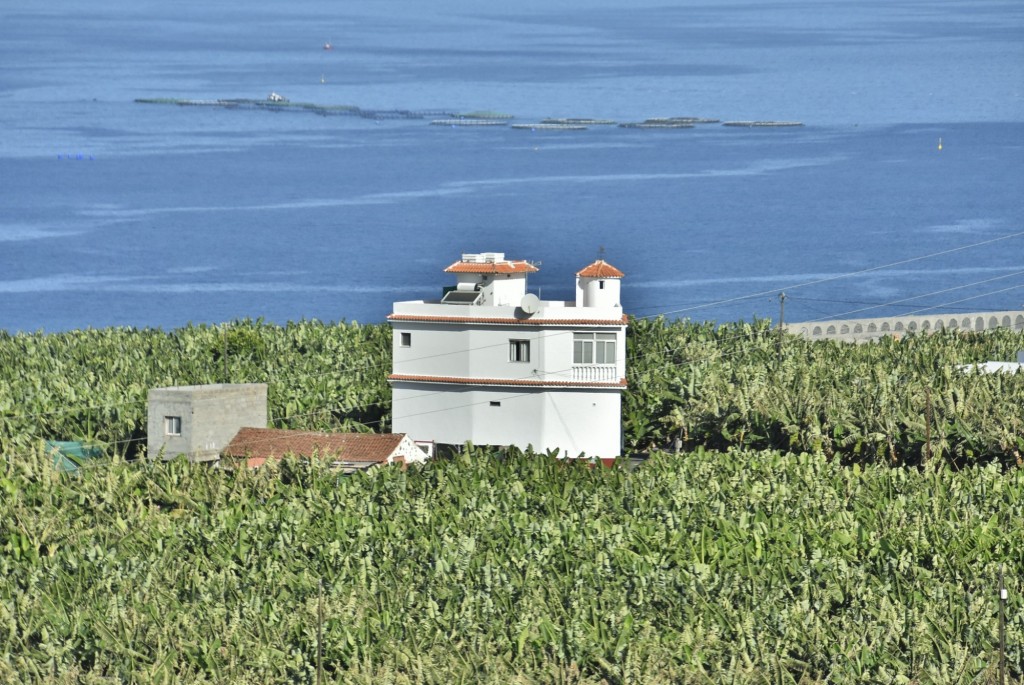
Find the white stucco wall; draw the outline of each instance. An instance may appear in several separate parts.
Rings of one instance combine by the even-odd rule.
[[[585,306],[573,301],[540,301],[537,310],[529,313],[519,308],[526,278],[491,281],[509,305],[500,307],[492,301],[474,305],[445,304],[427,300],[397,302],[389,320],[393,328],[393,432],[406,433],[414,440],[449,444],[512,445],[541,451],[559,449],[562,456],[617,457],[621,451],[621,391],[626,372],[626,326],[618,299],[618,280],[608,279],[598,298],[599,306]],[[615,360],[606,364],[574,362],[574,333],[599,333],[615,335]],[[529,361],[512,361],[509,350],[511,341],[529,341]],[[494,381],[522,381],[518,386]],[[459,282],[470,280],[459,275]],[[599,290],[596,278],[592,286]]]
[[[617,278],[582,278],[577,278],[576,291],[576,301],[578,306],[585,307],[620,307],[621,280]]]
[[[413,375],[559,381],[616,382],[625,377],[625,327],[595,327],[583,325],[556,329],[531,327],[497,326],[442,325],[412,322],[393,322],[393,373]],[[590,365],[588,369],[574,363],[574,336],[578,332],[587,333],[594,332],[616,334],[616,360],[614,364]],[[513,339],[530,341],[529,362],[510,361],[510,343]],[[409,333],[410,346],[404,346],[402,333]]]
[[[517,306],[521,301],[527,290],[527,283],[526,274],[498,274],[490,277],[482,289],[484,293],[484,304],[489,304],[501,306]]]
[[[427,461],[427,456],[425,452],[417,446],[409,436],[405,435],[400,441],[393,453],[389,456],[388,463],[392,463],[399,459],[404,460],[405,464],[420,463]]]
[[[621,395],[618,389],[546,388],[458,386],[443,384],[393,382],[393,431],[405,433],[414,440],[432,440],[440,443],[460,445],[468,441],[482,445],[514,445],[521,448],[531,446],[538,451],[559,448],[562,456],[575,457],[584,452],[589,457],[613,458],[621,453]]]
[[[909,334],[926,334],[940,330],[965,331],[977,332],[1002,328],[1024,331],[1024,311],[1018,310],[947,314],[914,315],[874,318],[866,318],[789,323],[784,326],[787,332],[812,339],[833,339],[853,342],[877,339],[884,336]]]
[[[616,382],[625,377],[625,325],[588,325],[522,324],[504,325],[392,320],[393,334],[393,373],[432,376],[601,382]],[[615,333],[616,337],[616,362],[612,365],[588,365],[595,368],[584,369],[574,363],[573,346],[575,332]],[[513,339],[530,341],[530,362],[510,362],[510,343]],[[446,313],[462,314],[468,309],[477,310],[481,307],[449,307]],[[560,318],[567,319],[580,314],[578,309],[565,308]],[[505,307],[504,316],[512,320],[513,309]],[[403,345],[404,334],[408,334],[409,346]]]

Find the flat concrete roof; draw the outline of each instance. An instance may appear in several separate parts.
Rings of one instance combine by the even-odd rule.
[[[261,387],[266,388],[267,383],[226,383],[222,384],[210,384],[162,387],[149,389],[149,393],[187,394],[193,394],[216,393],[227,391],[243,389],[248,389]]]

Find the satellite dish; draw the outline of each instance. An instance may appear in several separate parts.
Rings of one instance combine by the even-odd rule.
[[[520,306],[523,312],[529,315],[537,313],[540,308],[540,300],[535,294],[529,293],[524,295],[521,301]]]

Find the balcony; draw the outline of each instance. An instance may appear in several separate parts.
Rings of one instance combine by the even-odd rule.
[[[574,365],[572,368],[572,382],[617,382],[620,380],[618,376],[616,365],[612,364],[610,365]]]

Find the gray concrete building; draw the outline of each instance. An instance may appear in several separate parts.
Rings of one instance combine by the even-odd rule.
[[[148,422],[147,453],[150,459],[171,459],[184,453],[192,461],[217,461],[221,453],[242,427],[266,428],[267,424],[267,384],[253,384],[219,384],[157,388],[151,389],[148,394]]]

